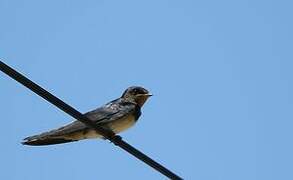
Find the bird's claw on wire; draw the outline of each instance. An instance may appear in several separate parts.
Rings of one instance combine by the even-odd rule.
[[[121,142],[122,138],[122,137],[118,135],[114,135],[114,136],[110,138],[110,141],[116,145],[120,142]]]

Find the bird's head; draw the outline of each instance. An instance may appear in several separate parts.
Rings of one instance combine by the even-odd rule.
[[[149,91],[142,87],[136,86],[132,86],[128,88],[127,88],[124,92],[122,96],[122,98],[124,98],[128,100],[132,101],[136,103],[141,107],[143,106],[143,105],[150,96],[152,96],[153,95],[149,93]]]

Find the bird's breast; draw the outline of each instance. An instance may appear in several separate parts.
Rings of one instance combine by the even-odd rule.
[[[116,133],[119,133],[129,128],[135,124],[135,119],[134,115],[130,115],[116,120],[114,121],[109,122],[106,126]],[[63,136],[65,139],[76,140],[87,139],[96,138],[100,138],[103,136],[99,134],[94,130],[90,129],[85,129],[85,130],[73,133],[68,134]]]
[[[136,121],[135,120],[135,116],[133,115],[129,115],[127,116],[122,118],[114,121],[108,124],[108,127],[116,133],[119,133],[129,128],[134,125]]]

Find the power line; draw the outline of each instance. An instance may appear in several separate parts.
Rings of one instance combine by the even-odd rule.
[[[112,142],[117,146],[118,146],[134,156],[147,164],[164,175],[171,179],[181,180],[182,178],[155,161],[129,144],[123,140],[121,136],[115,134],[111,131],[95,124],[94,122],[88,119],[88,118],[78,111],[60,99],[44,89],[18,72],[9,66],[4,63],[5,62],[0,61],[0,70],[12,78],[26,87],[57,107],[77,120],[83,123],[89,127],[95,130],[100,134],[104,136],[104,137]]]

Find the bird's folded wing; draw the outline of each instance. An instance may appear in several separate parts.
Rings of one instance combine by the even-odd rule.
[[[126,115],[135,110],[135,105],[131,104],[130,104],[126,106],[121,106],[117,104],[118,105],[107,107],[107,105],[96,109],[92,111],[88,112],[84,114],[85,116],[99,125],[103,125],[121,118]],[[31,140],[36,138],[49,137],[57,137],[73,133],[87,129],[89,129],[90,128],[83,123],[79,121],[75,121],[71,123],[62,127],[46,132],[42,133],[38,135],[28,137],[23,140]]]

